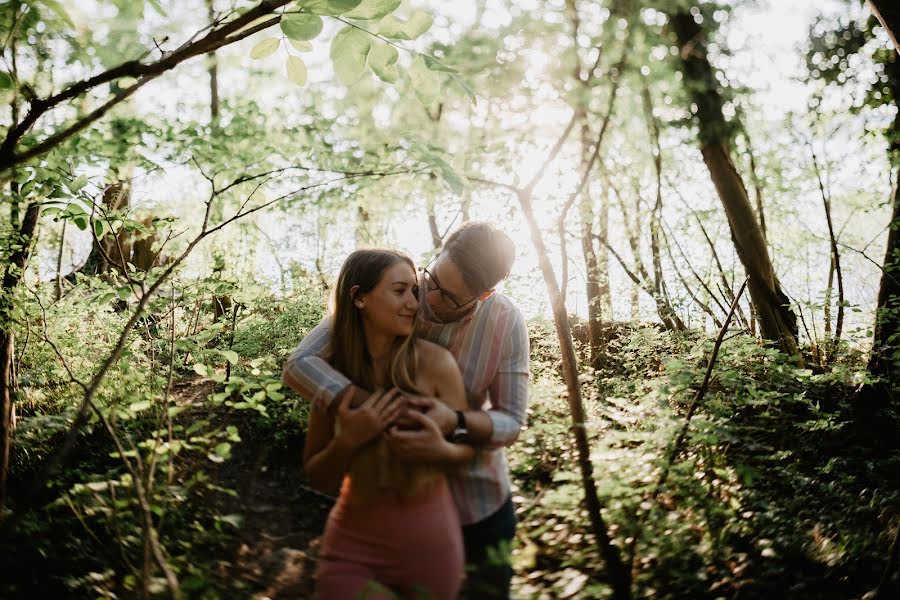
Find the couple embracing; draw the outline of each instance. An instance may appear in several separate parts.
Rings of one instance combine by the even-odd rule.
[[[340,495],[327,520],[317,573],[317,595],[323,600],[403,598],[509,598],[512,571],[507,558],[516,527],[505,448],[515,441],[526,420],[529,349],[526,326],[519,310],[493,287],[508,275],[516,252],[510,237],[486,222],[469,222],[450,235],[436,260],[418,274],[410,257],[387,248],[355,250],[343,264],[335,290],[332,314],[309,333],[291,355],[284,368],[283,381],[313,403],[303,456],[304,469],[311,484],[321,490],[340,489]]]

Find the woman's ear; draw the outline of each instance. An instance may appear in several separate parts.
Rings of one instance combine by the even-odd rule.
[[[358,285],[351,287],[349,292],[350,296],[353,301],[355,307],[359,309],[364,308],[364,295],[358,296],[359,286]]]

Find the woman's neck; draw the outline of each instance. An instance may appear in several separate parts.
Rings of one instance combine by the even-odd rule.
[[[376,380],[380,380],[379,375],[387,371],[387,365],[392,347],[396,336],[384,334],[380,332],[373,331],[368,327],[364,327],[364,334],[367,350],[371,358],[376,376]]]

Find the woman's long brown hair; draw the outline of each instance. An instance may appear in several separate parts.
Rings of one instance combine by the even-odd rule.
[[[380,378],[384,388],[397,387],[407,392],[417,393],[416,381],[417,359],[415,348],[415,333],[419,316],[415,317],[411,335],[396,338],[391,350],[388,372],[381,378],[377,377],[365,341],[362,315],[354,302],[357,296],[371,291],[377,286],[387,269],[399,262],[405,262],[415,271],[415,264],[406,254],[390,249],[371,248],[357,250],[349,255],[343,265],[337,282],[333,301],[332,336],[329,354],[334,367],[361,388],[374,390]]]

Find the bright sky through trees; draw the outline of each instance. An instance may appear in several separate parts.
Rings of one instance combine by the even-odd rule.
[[[711,56],[734,86],[744,86],[752,92],[744,98],[746,118],[761,132],[754,136],[759,154],[811,138],[825,161],[841,159],[839,166],[827,174],[833,194],[851,193],[864,171],[869,181],[883,182],[884,189],[871,189],[877,197],[887,198],[887,168],[880,140],[861,141],[861,124],[851,119],[826,138],[814,132],[810,123],[799,118],[786,127],[791,114],[804,114],[811,91],[799,78],[803,61],[801,46],[818,11],[841,10],[841,4],[806,1],[762,2],[739,8],[723,27],[730,54]],[[284,49],[259,62],[249,59],[250,48],[273,33],[266,31],[219,52],[219,83],[225,94],[237,89],[264,108],[287,108],[288,117],[265,123],[266,128],[296,128],[309,121],[303,114],[304,98],[314,89],[325,98],[343,99],[348,89],[334,81],[326,42],[313,43],[313,52],[302,55],[309,66],[309,80],[305,87],[294,86],[284,76]],[[260,215],[241,230],[257,232],[234,247],[233,267],[262,273],[277,287],[279,269],[293,261],[311,269],[322,247],[329,248],[322,257],[325,270],[333,274],[355,242],[350,218],[323,225],[314,212]],[[498,181],[521,184],[536,171],[572,113],[559,94],[542,83],[561,58],[537,44],[524,54],[527,76],[538,93],[527,103],[514,100],[500,108],[499,120],[511,129],[531,125],[532,133],[510,150],[519,157],[511,173],[502,166],[486,164],[484,171]],[[808,180],[803,190],[790,190],[796,211],[782,216],[783,233],[799,227],[804,236],[774,235],[774,246],[807,256],[778,266],[786,287],[797,296],[823,288],[825,273],[809,266],[827,261],[828,248],[817,188]],[[520,258],[507,288],[529,314],[549,311],[543,295],[531,293],[541,284],[531,240],[509,193],[473,186],[472,217],[504,222],[517,244]],[[208,81],[204,61],[195,60],[152,83],[128,105],[137,114],[162,114],[199,117],[207,112]],[[132,203],[165,204],[188,219],[208,188],[191,170],[170,165],[163,174],[137,175]],[[564,199],[578,180],[575,137],[537,188],[535,209],[549,233]],[[426,217],[420,204],[413,202],[407,209],[393,213],[383,225],[386,241],[423,258],[431,248]],[[681,180],[672,182],[695,209],[715,209],[719,205],[698,153],[689,141],[676,150]],[[847,316],[851,328],[865,329],[871,321],[879,269],[865,258],[848,252],[845,260],[858,275],[849,284],[846,299],[862,310]],[[879,256],[888,210],[844,212],[838,206],[836,218],[851,243],[869,249],[870,256]],[[422,49],[431,38],[451,43],[473,24],[475,5],[433,1],[427,4],[437,17],[431,32],[407,46]],[[180,31],[170,34],[174,40],[202,25],[208,17],[194,5],[173,6],[165,20],[148,8],[144,23],[147,33],[163,23],[179,22]],[[574,237],[570,243],[569,310],[583,316],[586,310],[583,290],[584,270]],[[627,318],[628,280],[616,264],[611,267],[615,318]],[[397,92],[386,88],[382,101],[368,108],[374,125],[387,124]],[[448,192],[445,202],[437,204],[438,220],[444,230],[459,222],[458,200]],[[69,10],[77,27],[89,27],[98,5],[88,0],[78,0]],[[509,23],[510,16],[501,5],[488,1],[481,26],[489,29]],[[77,264],[90,250],[86,233],[71,235],[68,264]],[[613,132],[604,152],[614,164],[626,141]],[[613,246],[625,247],[621,222],[613,216],[610,233]],[[41,257],[42,272],[50,278],[55,258],[49,249]],[[683,212],[667,189],[667,207],[674,219]],[[642,296],[642,318],[654,319],[652,301]],[[468,115],[458,112],[444,117],[466,129]],[[201,273],[210,257],[199,254],[193,258],[193,269]],[[647,63],[664,58],[666,47],[657,47],[644,59]],[[559,250],[555,235],[547,235],[558,271]],[[685,138],[678,129],[663,133],[676,145]],[[676,107],[667,104],[655,107],[659,116],[673,115]],[[783,164],[785,170],[806,168],[807,157],[797,156],[797,165]],[[482,116],[488,103],[483,100],[469,114]],[[504,43],[519,48],[526,41],[511,36]],[[336,111],[319,104],[322,115],[340,118]],[[524,10],[540,11],[539,3],[522,2]],[[261,72],[271,72],[264,85],[255,84]],[[697,240],[681,240],[686,249],[698,245]],[[121,33],[100,25],[110,38]],[[727,241],[727,230],[720,227],[716,234]],[[645,12],[644,20],[656,19],[652,11]],[[326,19],[326,26],[336,30],[338,24]],[[738,265],[730,249],[726,259]],[[574,210],[571,231],[576,231]]]

